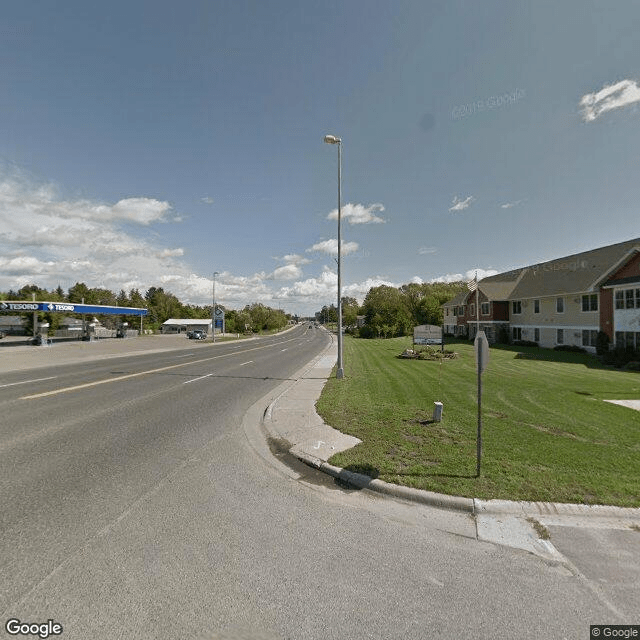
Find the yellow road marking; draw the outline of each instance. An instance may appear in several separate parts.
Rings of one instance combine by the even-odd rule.
[[[295,337],[290,339],[270,345],[266,345],[233,352],[228,354],[223,354],[198,360],[171,365],[154,369],[91,382],[41,393],[37,394],[23,396],[19,399],[35,399],[92,387],[114,382],[133,378],[195,364],[236,355],[257,350],[265,349],[271,347],[278,346],[284,342],[295,340]]]

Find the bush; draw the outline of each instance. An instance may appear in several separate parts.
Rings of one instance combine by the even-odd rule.
[[[520,346],[537,347],[539,346],[537,342],[526,340],[518,340],[511,343],[515,346]]]
[[[596,342],[596,352],[598,356],[602,356],[609,351],[610,341],[609,337],[604,331],[599,331],[597,335]]]
[[[586,349],[575,345],[559,345],[553,348],[556,351],[572,352],[579,353],[588,353]]]
[[[449,350],[442,351],[436,348],[427,346],[416,349],[407,349],[397,357],[408,359],[433,360],[437,360],[457,358],[458,354],[456,352]]]
[[[622,368],[627,371],[636,371],[640,372],[640,361],[637,361],[633,360],[629,362]]]
[[[620,346],[603,354],[602,358],[603,364],[612,365],[618,368],[625,367],[626,370],[634,371],[637,362],[640,361],[640,351],[635,350],[631,347],[627,348]],[[626,365],[631,365],[628,369]]]

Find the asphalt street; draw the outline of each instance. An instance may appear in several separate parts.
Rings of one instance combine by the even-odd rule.
[[[39,623],[52,619],[63,626],[62,638],[200,638],[314,639],[319,638],[589,638],[589,624],[628,623],[637,615],[637,574],[633,570],[618,594],[600,586],[611,577],[605,566],[579,558],[582,541],[560,536],[584,571],[503,546],[478,541],[472,516],[411,504],[342,486],[311,468],[286,466],[256,449],[260,415],[271,398],[327,348],[328,334],[306,324],[282,335],[256,340],[212,345],[188,343],[180,349],[3,372],[0,376],[0,608],[3,625],[10,618]],[[630,551],[632,567],[640,533],[627,531]]]

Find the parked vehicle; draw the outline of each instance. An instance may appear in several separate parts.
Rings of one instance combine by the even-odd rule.
[[[206,332],[205,332],[201,330],[195,330],[187,334],[190,339],[200,340],[204,340],[207,336]]]

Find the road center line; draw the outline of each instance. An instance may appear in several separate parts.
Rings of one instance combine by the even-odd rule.
[[[39,379],[30,380],[18,382],[4,384],[0,385],[0,388],[8,387],[17,385],[24,384],[41,381],[49,380],[57,378],[57,376],[53,376],[51,377],[47,377]]]
[[[248,361],[239,365],[240,366],[244,366],[248,364],[253,363],[253,361]]]
[[[225,354],[210,357],[194,361],[176,364],[149,370],[123,375],[117,377],[106,379],[96,381],[36,394],[23,396],[20,399],[24,400],[41,398],[56,395],[62,393],[83,389],[151,374],[165,371],[181,367],[189,366],[200,363],[222,358],[233,356],[243,353],[270,348],[296,339],[291,337],[290,339],[274,344],[265,345]]]

